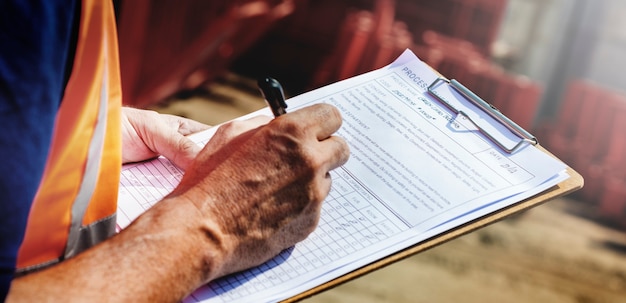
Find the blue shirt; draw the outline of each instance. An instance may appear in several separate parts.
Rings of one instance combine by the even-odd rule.
[[[0,299],[4,301],[14,274],[18,250],[23,238],[30,208],[42,176],[50,146],[55,119],[71,69],[76,42],[80,13],[80,2],[76,0],[1,0],[0,5],[0,162],[0,258]]]

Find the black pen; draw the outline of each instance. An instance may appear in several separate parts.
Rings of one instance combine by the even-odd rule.
[[[282,87],[278,81],[270,77],[266,77],[258,80],[258,86],[266,102],[271,109],[275,117],[285,114],[286,112],[287,105],[285,101],[284,92]]]

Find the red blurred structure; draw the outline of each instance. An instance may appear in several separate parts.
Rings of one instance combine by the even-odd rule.
[[[320,66],[314,73],[314,77],[309,87],[316,87],[347,78],[379,68],[389,63],[412,45],[412,38],[404,23],[395,20],[395,0],[377,0],[374,4],[373,10],[358,10],[349,12],[339,30],[337,42],[330,55],[326,57]]]
[[[597,205],[601,218],[613,220],[626,227],[626,161],[624,157],[626,150],[626,136],[623,132],[626,128],[626,97],[623,93],[586,80],[575,80],[570,83],[561,103],[561,107],[558,115],[554,121],[544,122],[538,129],[541,143],[580,173],[585,179],[585,185],[582,190],[575,194],[582,200]]]
[[[438,39],[461,41],[485,61],[489,58],[491,46],[495,40],[506,9],[507,0],[342,0],[303,1],[294,13],[280,22],[268,36],[253,47],[234,63],[237,73],[254,77],[267,73],[283,79],[288,90],[296,94],[319,86],[378,68],[390,62],[404,49],[430,48],[429,33],[436,33]],[[473,57],[459,49],[442,48],[439,53],[449,56],[460,56],[466,59]]]
[[[423,0],[397,0],[397,19],[406,23],[416,43],[422,44],[425,32],[434,31],[442,35],[471,43],[476,50],[487,57],[491,54],[491,48],[497,36],[506,8],[508,0],[439,0],[435,1]]]
[[[123,99],[125,104],[141,107],[160,101],[180,90],[194,88],[213,79],[225,71],[236,57],[260,38],[280,19],[293,12],[297,0],[259,0],[217,1],[191,0],[182,2],[176,1],[160,1],[135,0],[120,2],[118,27],[119,31],[120,54],[123,91]]]

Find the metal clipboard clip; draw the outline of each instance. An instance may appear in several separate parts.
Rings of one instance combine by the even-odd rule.
[[[526,143],[534,145],[538,145],[538,139],[511,120],[503,114],[496,108],[492,105],[486,102],[459,82],[453,79],[449,80],[440,76],[430,84],[427,89],[428,93],[454,113],[454,114],[463,116],[475,126],[479,132],[507,153],[511,154]],[[438,93],[435,89],[442,84],[446,84],[453,88],[458,93],[471,103],[483,111],[500,124],[506,128],[519,139],[514,142],[514,147],[508,147],[498,139],[487,131],[462,110],[459,110]]]

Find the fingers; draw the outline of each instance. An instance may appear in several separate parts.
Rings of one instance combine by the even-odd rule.
[[[330,137],[320,142],[320,146],[319,150],[327,160],[326,162],[327,164],[326,170],[327,172],[335,169],[343,165],[348,161],[350,154],[349,147],[347,143],[343,138],[335,136],[330,136]]]
[[[334,106],[326,104],[316,104],[290,113],[292,119],[300,123],[304,123],[303,128],[313,132],[319,143],[316,153],[326,166],[322,168],[324,174],[346,163],[349,157],[349,148],[344,139],[332,135],[338,130],[342,123],[342,119],[339,111]]]
[[[284,118],[288,118],[292,119],[298,123],[300,123],[303,128],[313,132],[318,140],[323,140],[329,137],[341,127],[342,120],[341,115],[338,110],[334,106],[327,104],[316,104],[311,106],[303,108],[285,115]]]
[[[190,139],[186,137],[176,129],[165,126],[154,132],[153,135],[154,148],[157,153],[162,155],[184,170],[191,164],[193,160],[202,148]]]
[[[225,124],[220,125],[217,131],[206,145],[204,149],[204,154],[211,154],[227,144],[229,142],[236,137],[251,130],[255,129],[262,125],[266,124],[272,119],[269,116],[259,115],[246,120],[236,120],[224,123]]]
[[[123,147],[122,155],[124,163],[140,161],[152,158],[161,155],[165,156],[181,168],[186,169],[201,149],[201,148],[185,136],[194,132],[200,131],[208,128],[209,126],[189,119],[168,115],[160,114],[154,111],[144,110],[124,107],[122,123],[123,129],[122,135]]]
[[[221,125],[216,133],[211,140],[216,142],[225,143],[229,141],[233,138],[237,136],[250,130],[254,129],[271,121],[271,117],[262,115],[260,115],[244,120],[236,120],[230,121]]]
[[[315,181],[315,187],[319,192],[311,197],[320,197],[315,201],[314,206],[320,208],[323,201],[330,191],[331,190],[332,180],[330,172],[346,163],[349,157],[349,149],[347,143],[341,138],[336,136],[332,136],[319,142],[316,154],[322,161],[318,170],[317,171]]]
[[[210,128],[211,126],[205,124],[194,120],[178,116],[167,114],[161,114],[161,119],[167,124],[178,131],[181,135],[185,136],[205,130]]]

